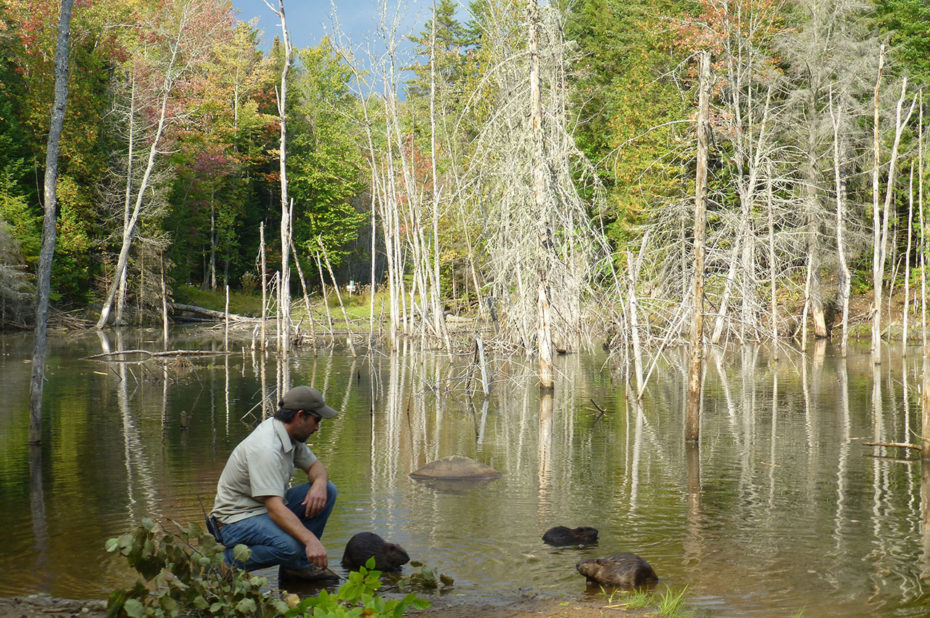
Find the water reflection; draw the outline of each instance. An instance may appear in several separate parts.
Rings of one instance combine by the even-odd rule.
[[[914,442],[920,422],[920,390],[909,382],[922,371],[919,357],[872,365],[866,348],[841,359],[827,343],[817,342],[806,356],[784,350],[776,361],[766,347],[755,345],[711,350],[707,357],[700,446],[686,445],[683,430],[687,383],[683,358],[673,352],[657,367],[642,402],[632,401],[596,355],[560,356],[555,396],[540,397],[532,364],[487,355],[489,395],[468,379],[472,358],[411,351],[354,357],[330,349],[298,356],[282,367],[271,355],[191,331],[172,332],[172,348],[216,349],[216,357],[119,363],[85,360],[90,354],[161,347],[155,331],[127,331],[50,341],[45,450],[33,454],[27,447],[29,338],[6,334],[0,338],[0,386],[8,403],[0,412],[0,518],[9,539],[0,548],[0,563],[8,566],[0,595],[45,591],[60,596],[104,598],[112,587],[132,581],[123,562],[103,552],[104,539],[124,532],[145,515],[200,522],[200,498],[209,504],[228,453],[273,407],[284,384],[313,384],[344,414],[323,424],[312,445],[340,488],[340,500],[323,541],[336,563],[348,538],[361,530],[372,530],[405,546],[412,557],[456,578],[455,595],[482,602],[506,602],[523,593],[571,599],[586,588],[573,566],[579,558],[633,550],[654,565],[663,583],[682,588],[714,615],[888,615],[922,615],[928,599],[922,589],[930,568],[930,473],[907,453],[863,448],[861,441]],[[426,463],[453,454],[469,456],[504,473],[500,480],[450,493],[411,481],[407,475]],[[539,537],[552,525],[593,525],[601,531],[598,547],[551,549]]]

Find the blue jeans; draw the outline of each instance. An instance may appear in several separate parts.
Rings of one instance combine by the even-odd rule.
[[[227,564],[243,568],[248,571],[278,565],[288,568],[299,569],[309,566],[304,545],[273,522],[268,512],[222,526],[220,533],[222,542],[227,548],[224,553]],[[322,537],[324,528],[334,506],[337,495],[336,485],[329,481],[327,488],[327,501],[323,510],[314,517],[304,517],[304,508],[301,504],[311,486],[309,482],[289,489],[284,498],[285,504],[318,539]],[[233,549],[238,544],[248,545],[252,552],[250,557],[244,565],[234,558]]]

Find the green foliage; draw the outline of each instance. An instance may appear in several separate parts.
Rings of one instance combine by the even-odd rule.
[[[654,591],[635,590],[614,590],[608,596],[608,606],[621,608],[634,611],[651,609],[652,614],[669,618],[688,618],[693,616],[693,612],[684,606],[687,586],[679,591],[675,592],[667,585],[661,594]]]
[[[175,522],[176,532],[170,535],[149,518],[143,518],[142,524],[133,531],[107,541],[107,552],[117,552],[126,557],[132,567],[144,577],[129,589],[115,591],[109,596],[108,616],[209,616],[213,615],[270,617],[286,612],[288,606],[278,595],[265,592],[269,584],[265,578],[251,575],[243,571],[226,567],[223,555],[224,548],[195,523],[185,527]],[[240,545],[235,548],[236,556],[245,558],[250,552],[247,547]]]
[[[875,19],[881,30],[889,35],[895,56],[900,60],[907,73],[919,84],[930,84],[930,5],[924,0],[876,0],[875,5]]]
[[[657,609],[658,613],[664,616],[690,616],[691,612],[683,608],[684,599],[687,591],[687,586],[676,593],[667,585],[665,591],[660,595],[659,602]]]
[[[10,173],[4,170],[0,170],[0,220],[6,223],[9,227],[9,232],[17,242],[27,264],[33,265],[37,263],[42,240],[42,216],[34,211],[20,192]]]
[[[184,304],[191,304],[218,311],[225,311],[225,290],[212,291],[189,285],[182,285],[174,289],[174,297],[177,302]],[[248,290],[230,292],[229,301],[229,311],[235,314],[251,316],[261,316],[261,291],[256,289],[259,284],[255,281],[255,287]]]
[[[267,579],[225,566],[222,546],[196,524],[185,527],[175,522],[176,531],[170,535],[149,518],[143,518],[141,525],[132,532],[107,540],[107,552],[117,552],[126,557],[132,567],[144,577],[128,589],[113,591],[108,602],[108,616],[234,616],[343,616],[392,617],[403,616],[408,608],[425,609],[431,605],[411,592],[401,599],[387,600],[376,594],[381,585],[380,571],[375,570],[373,558],[357,572],[350,573],[349,579],[334,593],[323,590],[316,596],[289,603],[277,592],[269,592]],[[251,553],[245,545],[238,545],[233,549],[236,559],[245,562]]]
[[[338,266],[345,254],[344,247],[357,238],[359,229],[367,217],[355,209],[352,202],[363,190],[362,178],[364,161],[359,144],[361,140],[355,119],[359,104],[348,87],[353,73],[338,56],[327,37],[318,46],[301,50],[297,85],[298,99],[288,127],[297,134],[289,147],[289,191],[295,200],[294,243],[311,254],[318,253],[317,238],[322,240],[333,267]]]
[[[331,594],[324,590],[316,597],[303,598],[296,607],[290,609],[285,615],[290,616],[353,617],[357,616],[376,617],[396,617],[403,616],[408,608],[423,609],[430,607],[428,602],[411,592],[401,599],[386,600],[375,593],[381,586],[380,571],[374,569],[375,560],[372,556],[365,565],[357,571],[350,572],[348,581],[341,585],[335,594]]]
[[[608,217],[613,220],[609,232],[614,240],[621,243],[631,238],[631,228],[647,219],[655,203],[680,190],[677,177],[681,170],[671,153],[680,148],[674,122],[686,117],[691,103],[681,97],[671,71],[685,54],[674,47],[669,21],[684,14],[688,3],[676,0],[621,2],[617,0],[583,0],[572,4],[567,13],[566,36],[577,42],[582,54],[573,77],[572,99],[574,115],[580,120],[576,134],[577,143],[588,158],[599,164],[611,207]]]

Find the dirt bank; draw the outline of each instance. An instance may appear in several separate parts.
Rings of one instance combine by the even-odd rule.
[[[468,618],[474,616],[490,618],[519,618],[523,617],[552,618],[594,618],[604,616],[633,615],[618,608],[607,606],[606,599],[587,601],[565,601],[522,599],[502,605],[484,605],[464,604],[442,598],[428,597],[433,606],[428,610],[408,612],[409,616],[428,618]],[[106,602],[101,600],[82,600],[58,599],[43,595],[32,595],[27,597],[0,598],[0,618],[67,617],[102,618],[106,616]]]
[[[101,600],[81,600],[59,599],[44,595],[31,595],[23,597],[0,598],[0,618],[30,618],[38,616],[46,616],[69,617],[73,616],[99,618],[106,617],[106,602]]]

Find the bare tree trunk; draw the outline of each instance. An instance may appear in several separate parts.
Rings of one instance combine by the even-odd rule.
[[[845,184],[842,179],[841,173],[840,150],[840,129],[842,108],[834,110],[831,90],[830,101],[830,111],[833,130],[833,160],[836,203],[836,236],[838,259],[840,270],[839,293],[842,306],[842,328],[840,349],[842,358],[846,358],[848,345],[848,326],[851,277],[846,258],[846,248],[844,236],[845,222]]]
[[[162,252],[160,259],[161,282],[162,302],[163,341],[163,350],[167,352],[169,345],[169,322],[168,311],[167,290],[164,263],[164,253]]]
[[[634,374],[636,381],[636,400],[640,398],[644,390],[643,366],[640,341],[636,292],[636,264],[631,252],[627,251],[627,268],[628,310],[630,325],[630,337],[632,345]]]
[[[769,250],[769,265],[771,304],[771,331],[773,356],[773,360],[778,360],[778,336],[777,313],[776,278],[776,261],[774,230],[773,198],[771,164],[767,164],[767,175],[766,188],[768,212]]]
[[[269,9],[277,15],[280,20],[284,53],[284,65],[282,69],[278,98],[278,106],[280,130],[279,160],[281,191],[281,216],[280,229],[281,251],[281,269],[278,286],[278,303],[281,319],[278,353],[283,358],[287,358],[289,350],[289,337],[291,328],[290,309],[290,292],[289,251],[291,232],[291,211],[293,206],[288,197],[288,188],[286,168],[286,144],[287,140],[286,115],[287,77],[292,60],[292,46],[286,22],[283,0],[278,0],[278,10],[274,8],[268,0],[264,0]]]
[[[910,276],[910,258],[912,235],[913,199],[913,193],[914,167],[912,162],[910,168],[908,190],[908,202],[909,206],[908,213],[904,279],[905,283],[905,295],[902,316],[902,356],[907,357],[909,300],[910,292],[909,284]]]
[[[817,158],[816,147],[817,135],[812,129],[808,134],[805,170],[806,181],[805,186],[808,223],[807,236],[810,274],[809,305],[815,337],[820,338],[826,338],[828,334],[826,328],[823,304],[823,294],[820,275],[821,261],[820,257],[821,249],[820,229],[821,225],[820,207],[817,195]],[[817,115],[816,108],[815,91],[811,89],[808,99],[808,116],[815,119]]]
[[[318,268],[318,272],[320,280],[324,307],[326,311],[326,319],[330,336],[330,344],[334,344],[334,330],[333,321],[328,301],[328,295],[326,291],[326,283],[319,254],[315,252],[314,257]]]
[[[229,353],[229,324],[230,320],[229,315],[229,308],[230,290],[228,284],[225,287],[225,297],[224,337],[224,352]]]
[[[927,301],[926,288],[926,263],[925,265],[927,247],[925,235],[925,228],[923,212],[923,118],[922,89],[919,94],[920,98],[920,105],[918,129],[918,208],[920,229],[921,283],[921,329],[922,355],[926,355],[927,342],[926,333],[926,305]]]
[[[260,225],[260,251],[261,273],[262,299],[262,311],[260,327],[260,349],[262,352],[262,366],[264,366],[264,353],[266,346],[266,329],[267,307],[267,275],[264,232],[264,221]]]
[[[743,237],[743,233],[740,233],[734,243],[728,261],[729,267],[720,304],[716,316],[714,328],[711,338],[711,343],[716,345],[719,341],[722,335],[725,323],[729,300],[736,277],[737,267],[737,259]]]
[[[216,267],[216,220],[215,197],[215,186],[211,186],[210,207],[210,238],[209,267],[209,283],[211,291],[215,291],[217,286]]]
[[[871,309],[871,357],[873,363],[881,363],[881,323],[882,273],[880,269],[881,224],[879,191],[880,157],[879,95],[884,61],[884,45],[880,46],[878,70],[873,99],[873,160],[872,193],[873,255],[873,297]]]
[[[810,306],[810,295],[812,272],[810,251],[808,254],[806,275],[804,293],[804,302],[801,321],[802,335],[801,350],[805,352],[807,345],[807,333],[808,327],[807,325]]]
[[[346,326],[347,334],[347,342],[353,357],[357,356],[352,339],[352,335],[350,322],[346,312],[344,304],[341,298],[341,294],[339,290],[339,286],[336,280],[325,248],[320,237],[317,237],[317,243],[322,253],[329,274],[334,286],[334,288]]]
[[[704,269],[704,249],[706,218],[706,202],[709,112],[710,66],[710,52],[703,51],[700,60],[700,79],[699,110],[697,130],[697,150],[695,194],[694,241],[694,265],[692,299],[692,316],[690,332],[689,370],[687,408],[685,426],[685,443],[698,443],[700,432],[700,415],[702,384],[703,358]]]
[[[432,312],[435,330],[442,339],[448,353],[452,351],[451,344],[445,324],[445,320],[441,302],[441,291],[439,229],[439,210],[440,192],[437,165],[436,148],[436,123],[435,110],[436,88],[436,68],[435,64],[436,46],[436,26],[437,16],[436,1],[433,0],[433,14],[431,31],[430,74],[430,126],[431,148],[432,192],[432,233],[433,255],[432,288],[431,298],[433,307]]]
[[[926,255],[927,247],[923,209],[923,116],[922,89],[919,94],[920,98],[920,105],[918,129],[918,208],[921,232],[921,328],[922,350],[921,431],[921,454],[924,459],[930,458],[930,358],[928,358],[927,333],[927,324]],[[926,463],[922,468],[927,469]]]
[[[303,273],[300,264],[293,241],[291,239],[290,247],[298,273],[299,280],[301,285],[307,315],[310,326],[311,338],[311,344],[315,356],[317,352],[315,329],[315,323],[312,314],[311,307]]]
[[[878,261],[873,267],[873,285],[878,285],[873,294],[874,305],[873,310],[872,361],[878,365],[881,361],[880,345],[881,341],[881,318],[880,314],[882,293],[882,284],[888,248],[889,229],[898,152],[902,134],[912,113],[917,100],[915,96],[905,117],[902,120],[902,108],[905,100],[907,85],[907,77],[902,80],[901,93],[896,106],[894,138],[888,166],[888,176],[886,182],[879,246],[873,251],[873,257],[877,257]],[[878,167],[873,174],[873,191],[877,186]],[[877,192],[873,198],[873,203],[877,198]],[[877,219],[873,214],[873,223]],[[878,162],[876,150],[876,166]]]
[[[374,328],[375,302],[376,286],[376,257],[377,253],[376,236],[376,195],[375,182],[372,183],[371,220],[371,238],[370,261],[369,308],[369,323],[368,346],[369,354],[372,348],[372,344]],[[373,164],[372,169],[373,182],[375,179],[375,167]]]
[[[47,344],[47,325],[50,291],[50,277],[56,242],[57,185],[59,142],[65,115],[68,90],[67,86],[69,65],[68,61],[69,39],[73,0],[62,0],[57,36],[55,59],[55,93],[50,122],[50,128],[47,144],[44,180],[44,202],[43,237],[38,272],[34,346],[30,387],[30,417],[29,444],[41,443],[42,410]]]
[[[530,100],[534,148],[533,189],[536,211],[541,214],[538,229],[538,241],[542,247],[545,258],[538,263],[537,316],[537,346],[541,389],[550,390],[554,387],[553,372],[552,328],[550,310],[548,272],[549,247],[551,243],[549,239],[551,232],[547,218],[549,209],[545,206],[546,194],[546,174],[544,158],[544,146],[542,130],[542,113],[540,93],[538,34],[538,9],[537,0],[531,0],[529,6],[529,49],[531,66],[530,71]]]
[[[129,138],[127,160],[126,185],[124,197],[123,218],[123,230],[125,242],[125,232],[129,227],[132,199],[132,183],[135,125],[134,119],[135,115],[135,103],[136,87],[135,72],[134,69],[131,78],[131,84],[129,116]],[[115,319],[116,323],[120,323],[123,318],[123,313],[125,305],[128,269],[124,269],[120,278]]]

